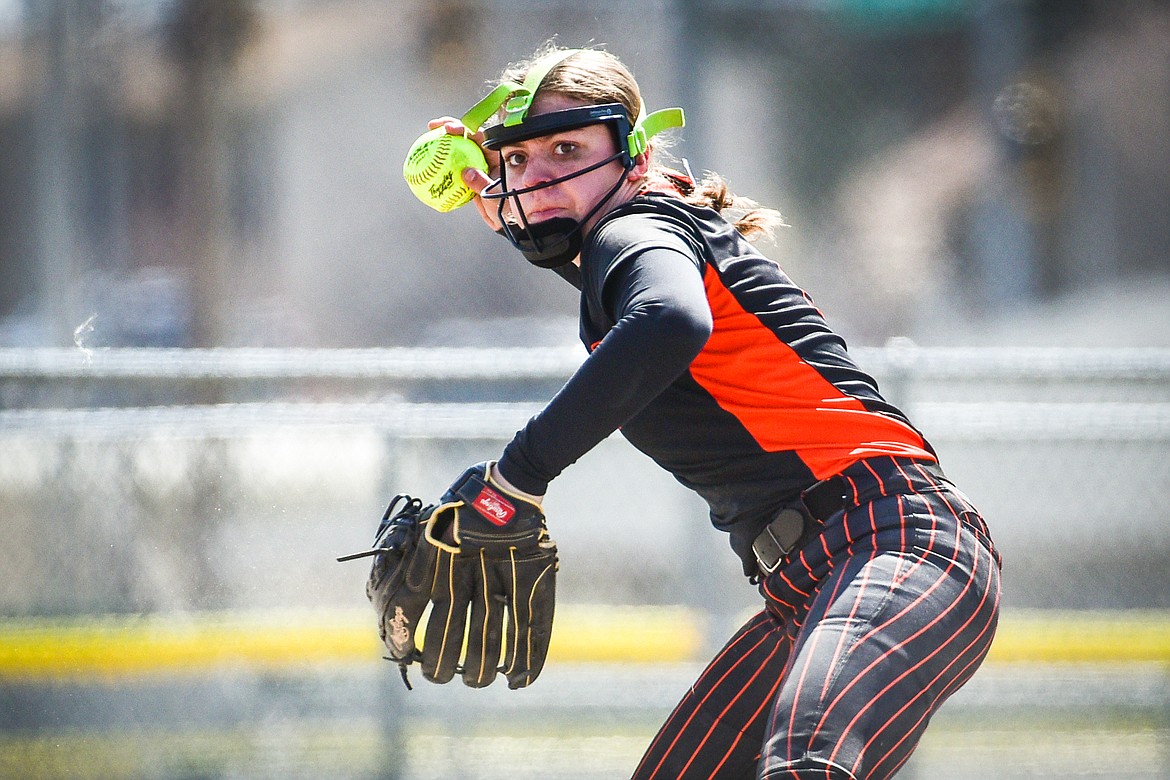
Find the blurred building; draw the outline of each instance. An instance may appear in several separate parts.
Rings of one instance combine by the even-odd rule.
[[[689,123],[673,153],[728,176],[735,190],[783,210],[791,226],[768,251],[808,288],[851,340],[871,344],[899,334],[925,341],[1044,305],[1118,284],[1149,290],[1170,271],[1170,8],[1159,0],[837,0],[578,2],[473,0],[0,0],[0,344],[184,345],[247,344],[351,346],[431,342],[464,338],[466,321],[512,323],[476,337],[512,341],[532,336],[517,320],[543,318],[540,340],[572,340],[575,293],[556,278],[531,268],[467,212],[440,216],[414,201],[400,179],[401,156],[429,117],[464,111],[501,68],[555,34],[564,45],[603,45],[626,59],[642,83],[649,106],[684,105]],[[1141,322],[1088,330],[1103,342],[1131,340]]]

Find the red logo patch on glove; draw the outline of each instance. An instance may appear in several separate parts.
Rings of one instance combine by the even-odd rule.
[[[515,513],[515,506],[491,487],[485,486],[472,503],[477,511],[492,523],[498,526],[504,526],[509,522]]]

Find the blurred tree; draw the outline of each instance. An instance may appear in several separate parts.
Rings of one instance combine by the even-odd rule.
[[[29,58],[45,71],[44,83],[33,98],[30,147],[32,162],[28,174],[31,185],[34,217],[30,223],[36,279],[29,286],[39,303],[35,307],[43,319],[43,336],[57,344],[67,344],[72,334],[68,323],[83,317],[75,281],[80,271],[76,248],[77,236],[73,207],[77,162],[76,143],[82,110],[78,75],[84,70],[78,67],[85,23],[84,4],[81,0],[58,0],[31,9],[28,22],[30,32],[26,45]]]
[[[230,222],[227,212],[230,191],[229,178],[232,71],[255,26],[256,17],[252,0],[182,0],[175,5],[168,36],[169,50],[179,65],[181,73],[176,105],[179,140],[179,218],[180,242],[193,275],[193,346],[205,347],[222,345],[225,340],[225,280],[229,251]]]
[[[226,278],[230,252],[230,167],[231,151],[232,71],[254,25],[252,0],[183,0],[177,4],[169,29],[169,47],[181,70],[176,116],[179,141],[179,244],[192,271],[192,344],[197,347],[223,346],[225,342],[228,292]],[[219,572],[209,553],[222,521],[223,484],[210,478],[192,510],[191,548],[201,551],[192,576],[200,607],[215,608],[223,595]],[[213,404],[227,400],[221,382],[211,382],[201,386],[196,403]]]

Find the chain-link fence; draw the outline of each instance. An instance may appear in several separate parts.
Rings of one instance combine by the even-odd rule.
[[[758,599],[699,502],[616,436],[603,443],[555,482],[545,505],[562,555],[555,656],[536,687],[519,692],[419,685],[407,693],[392,666],[379,661],[361,564],[336,564],[335,556],[366,546],[388,497],[399,491],[434,496],[468,463],[492,457],[581,360],[575,349],[481,350],[396,349],[324,351],[0,350],[0,515],[5,519],[0,567],[0,777],[183,777],[608,778],[628,775],[657,726],[706,658]],[[943,710],[905,776],[925,778],[1078,777],[1170,777],[1170,611],[1170,540],[1164,510],[1170,487],[1170,351],[927,349],[897,344],[854,353],[935,444],[950,475],[984,509],[1005,558],[1005,619],[989,665]]]

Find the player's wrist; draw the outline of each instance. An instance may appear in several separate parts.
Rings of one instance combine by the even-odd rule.
[[[501,477],[512,487],[525,494],[542,498],[547,493],[549,482],[542,472],[534,468],[523,454],[518,452],[519,448],[514,441],[506,447],[497,461],[492,462]]]
[[[500,470],[498,461],[491,461],[488,472],[489,480],[511,495],[518,497],[537,505],[541,505],[543,498],[543,494],[534,494],[523,490],[516,486],[508,479],[504,475]]]

